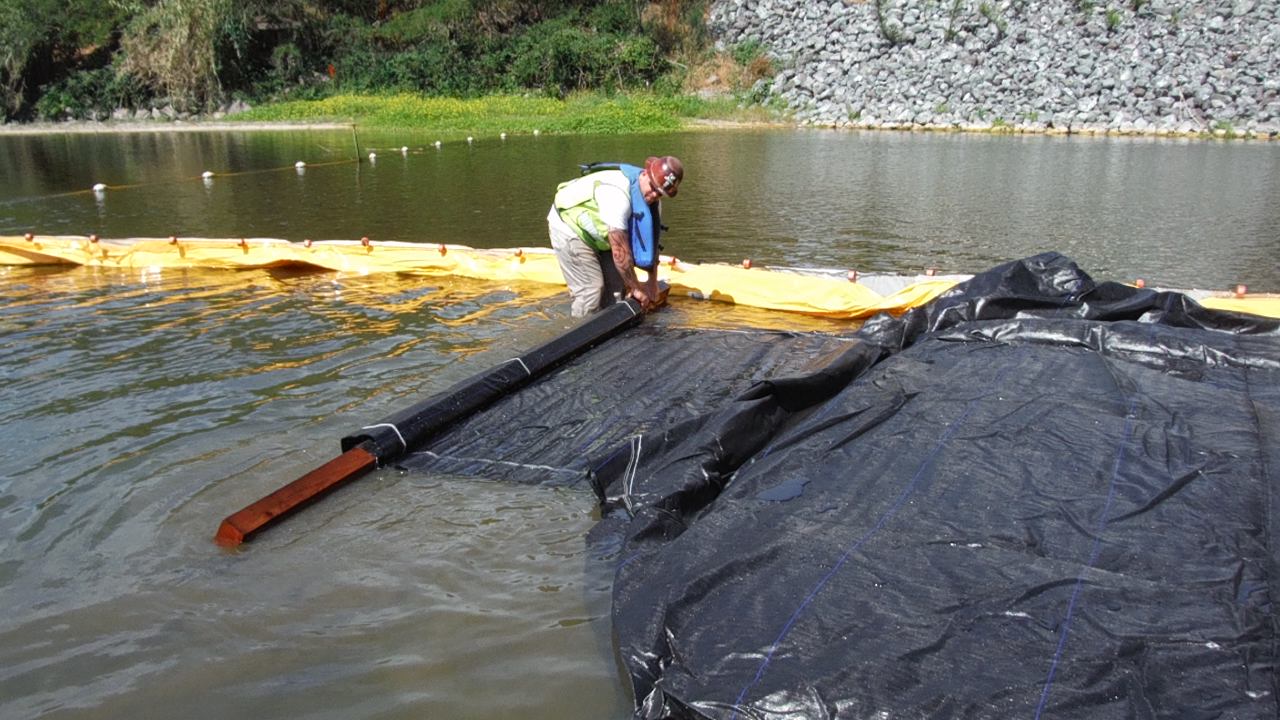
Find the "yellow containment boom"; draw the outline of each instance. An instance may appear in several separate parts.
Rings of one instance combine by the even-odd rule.
[[[477,249],[464,246],[367,240],[351,241],[334,240],[294,242],[268,238],[214,239],[169,237],[108,240],[92,236],[25,236],[0,236],[0,265],[34,265],[65,264],[125,268],[210,268],[237,269],[310,267],[354,274],[395,273],[459,276],[494,281],[523,281],[564,285],[553,251],[546,248]],[[834,319],[864,319],[884,311],[897,315],[932,299],[955,285],[957,275],[947,278],[923,277],[885,296],[864,284],[835,277],[716,264],[687,263],[664,255],[659,266],[659,278],[669,283],[672,294]],[[1194,297],[1205,306],[1280,318],[1280,297],[1268,295],[1200,295]]]

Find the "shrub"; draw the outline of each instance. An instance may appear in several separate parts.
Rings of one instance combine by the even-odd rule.
[[[399,45],[410,45],[425,42],[445,42],[449,40],[457,28],[464,27],[470,16],[470,2],[466,0],[442,0],[391,17],[372,33],[383,42]]]
[[[72,74],[62,80],[42,88],[42,94],[35,104],[36,115],[42,119],[55,120],[69,118],[89,118],[96,114],[105,115],[120,107],[135,107],[142,103],[146,96],[144,88],[131,76],[112,67],[105,67]]]
[[[628,0],[608,0],[597,5],[589,11],[587,18],[589,26],[598,32],[618,34],[636,34],[642,31],[641,16],[637,9],[637,4]]]
[[[146,9],[129,24],[121,41],[124,57],[122,69],[142,81],[158,95],[167,96],[180,108],[198,110],[214,105],[221,99],[223,89],[220,72],[230,71],[231,59],[244,56],[248,41],[252,9],[231,0],[162,0],[157,4]]]
[[[390,52],[365,49],[345,55],[338,65],[339,86],[345,91],[360,91],[365,92],[414,90],[440,94],[465,94],[471,89],[465,76],[458,71],[459,63],[448,47],[428,46],[424,48]]]
[[[688,56],[696,52],[706,45],[706,28],[703,19],[706,13],[707,0],[657,0],[647,5],[641,15],[641,27],[656,43],[663,53]]]
[[[110,63],[110,54],[115,48],[115,34],[134,9],[134,3],[129,0],[93,3],[76,0],[0,0],[0,117],[14,116],[24,112],[37,86],[54,86],[76,72],[100,68]]]
[[[511,86],[541,88],[549,94],[558,95],[589,88],[618,89],[651,81],[657,75],[659,56],[657,45],[647,37],[600,33],[577,26],[572,15],[534,25],[513,44],[510,67],[505,74]]]
[[[733,58],[739,65],[746,66],[764,54],[764,46],[760,41],[752,39],[738,44],[733,47],[731,53]]]
[[[34,46],[40,42],[40,28],[37,18],[16,3],[2,2],[0,6],[0,110],[6,118],[17,113],[21,109],[26,83],[25,71]]]
[[[11,116],[34,97],[37,86],[52,94],[39,107],[47,115],[88,112],[122,89],[110,87],[114,77],[131,78],[129,91],[165,98],[180,110],[208,110],[232,93],[258,99],[326,96],[340,92],[384,92],[402,90],[463,96],[534,88],[558,96],[581,89],[678,88],[683,73],[706,45],[706,0],[401,0],[323,3],[301,0],[0,0],[0,112]],[[771,69],[757,48],[739,48],[760,75]],[[116,70],[76,80],[66,77],[81,70],[111,66]]]

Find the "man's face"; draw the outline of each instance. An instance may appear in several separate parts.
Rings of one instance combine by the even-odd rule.
[[[654,180],[647,170],[641,173],[641,182],[640,187],[645,203],[652,205],[664,196],[660,193]]]
[[[645,203],[651,205],[658,201],[662,196],[658,191],[648,172],[641,173],[641,190]]]

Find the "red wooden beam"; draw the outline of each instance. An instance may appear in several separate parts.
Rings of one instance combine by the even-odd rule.
[[[281,520],[309,502],[363,474],[377,465],[377,458],[362,445],[353,447],[334,459],[224,519],[217,532],[214,539],[217,544],[226,547],[236,547],[255,534]]]

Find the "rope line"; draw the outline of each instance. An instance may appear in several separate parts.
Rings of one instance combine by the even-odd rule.
[[[415,455],[428,456],[441,461],[452,461],[466,463],[474,463],[490,465],[498,465],[515,468],[564,474],[576,477],[585,475],[587,471],[545,465],[522,463],[511,461],[455,455],[442,455],[433,451],[417,451]]]
[[[109,185],[102,192],[91,189],[76,190],[37,196],[15,198],[0,200],[0,206],[8,206],[85,195],[97,195],[108,191],[115,192],[159,185],[170,185],[184,180],[205,182],[206,178],[195,176],[173,180],[161,180],[150,182]],[[259,174],[272,173],[299,169],[294,165],[275,168],[267,168],[235,172],[217,173],[209,180]],[[306,168],[311,168],[356,163],[355,158],[315,163],[307,163]]]
[[[631,438],[630,445],[632,453],[624,474],[623,485],[623,500],[628,512],[634,515],[634,509],[631,497],[634,489],[634,482],[637,474],[642,445],[642,435],[637,434]]]
[[[393,430],[402,446],[403,450],[407,451],[408,447],[407,443],[397,426],[391,423],[379,423],[373,425],[365,426],[360,429],[367,430],[383,427],[388,427]]]
[[[513,362],[518,363],[525,372],[528,377],[532,377],[534,375],[522,358],[518,357],[514,357],[506,361],[508,364]]]

